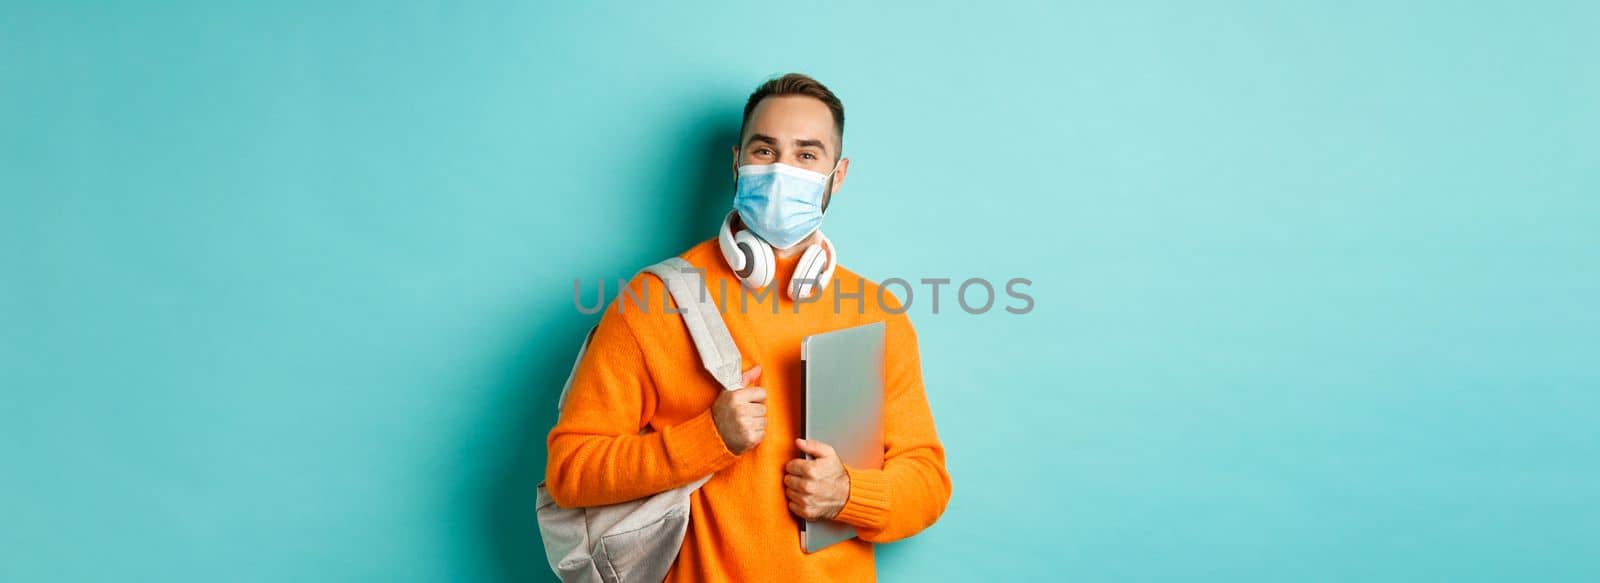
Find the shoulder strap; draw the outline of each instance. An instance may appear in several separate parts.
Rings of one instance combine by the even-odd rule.
[[[674,300],[699,354],[703,366],[725,390],[736,390],[742,388],[741,355],[717,306],[711,299],[704,280],[704,272],[680,257],[673,257],[644,269],[661,279]]]
[[[680,257],[673,257],[648,267],[644,270],[661,278],[673,298],[705,368],[726,391],[742,389],[741,354],[716,304],[711,300],[703,272]],[[707,475],[687,484],[687,491],[693,492],[703,486],[713,475]]]
[[[704,285],[703,273],[681,258],[674,257],[648,267],[644,270],[660,278],[674,299],[694,343],[703,366],[725,390],[742,389],[741,355],[726,324]],[[577,369],[595,332],[593,326],[586,335],[558,398],[558,411],[563,408]],[[695,285],[688,274],[697,274],[700,285]]]

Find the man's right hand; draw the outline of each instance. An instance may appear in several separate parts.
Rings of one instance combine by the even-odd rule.
[[[761,375],[760,364],[743,373],[742,383],[744,388],[731,391],[723,391],[711,406],[715,425],[729,451],[735,454],[740,454],[756,446],[764,438],[766,423],[766,389],[754,385]]]

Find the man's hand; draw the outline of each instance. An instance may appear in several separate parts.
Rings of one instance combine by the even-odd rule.
[[[757,365],[743,373],[742,389],[722,392],[712,405],[712,414],[715,425],[728,450],[737,455],[755,447],[763,439],[766,425],[766,389],[753,385],[761,376],[761,367]]]
[[[786,463],[784,481],[789,510],[804,519],[811,521],[834,518],[846,504],[850,490],[849,479],[843,464],[832,447],[821,442],[798,438],[795,443],[799,449],[814,459],[797,458]]]

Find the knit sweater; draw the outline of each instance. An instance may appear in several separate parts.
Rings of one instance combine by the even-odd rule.
[[[766,432],[762,443],[738,456],[730,452],[716,428],[710,409],[721,388],[703,369],[679,314],[663,310],[667,290],[653,275],[637,274],[605,311],[577,371],[561,416],[548,438],[547,486],[557,504],[565,507],[605,505],[643,497],[713,475],[691,498],[689,531],[667,581],[875,580],[873,544],[907,538],[932,524],[945,509],[952,487],[924,389],[915,331],[896,297],[840,265],[831,284],[812,300],[796,303],[784,291],[799,257],[778,258],[774,283],[758,293],[742,289],[712,238],[680,255],[705,273],[708,292],[724,306],[723,316],[743,356],[742,371],[761,364],[764,373],[754,384],[768,390]],[[785,463],[802,455],[793,442],[802,432],[801,342],[806,336],[878,321],[886,322],[883,468],[848,468],[849,498],[835,519],[854,526],[859,536],[808,555],[802,548],[798,518],[788,511],[783,481]]]

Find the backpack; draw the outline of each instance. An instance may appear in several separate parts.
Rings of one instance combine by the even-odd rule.
[[[688,527],[690,495],[710,479],[710,474],[688,484],[639,499],[604,506],[563,508],[555,504],[543,482],[537,488],[537,517],[548,563],[564,582],[605,582],[661,581],[675,561]],[[725,390],[742,389],[741,356],[715,303],[711,301],[702,280],[696,286],[686,274],[701,273],[680,257],[671,258],[643,270],[660,278],[675,301],[703,366]],[[563,406],[577,368],[594,333],[592,328],[580,349],[557,404]]]

